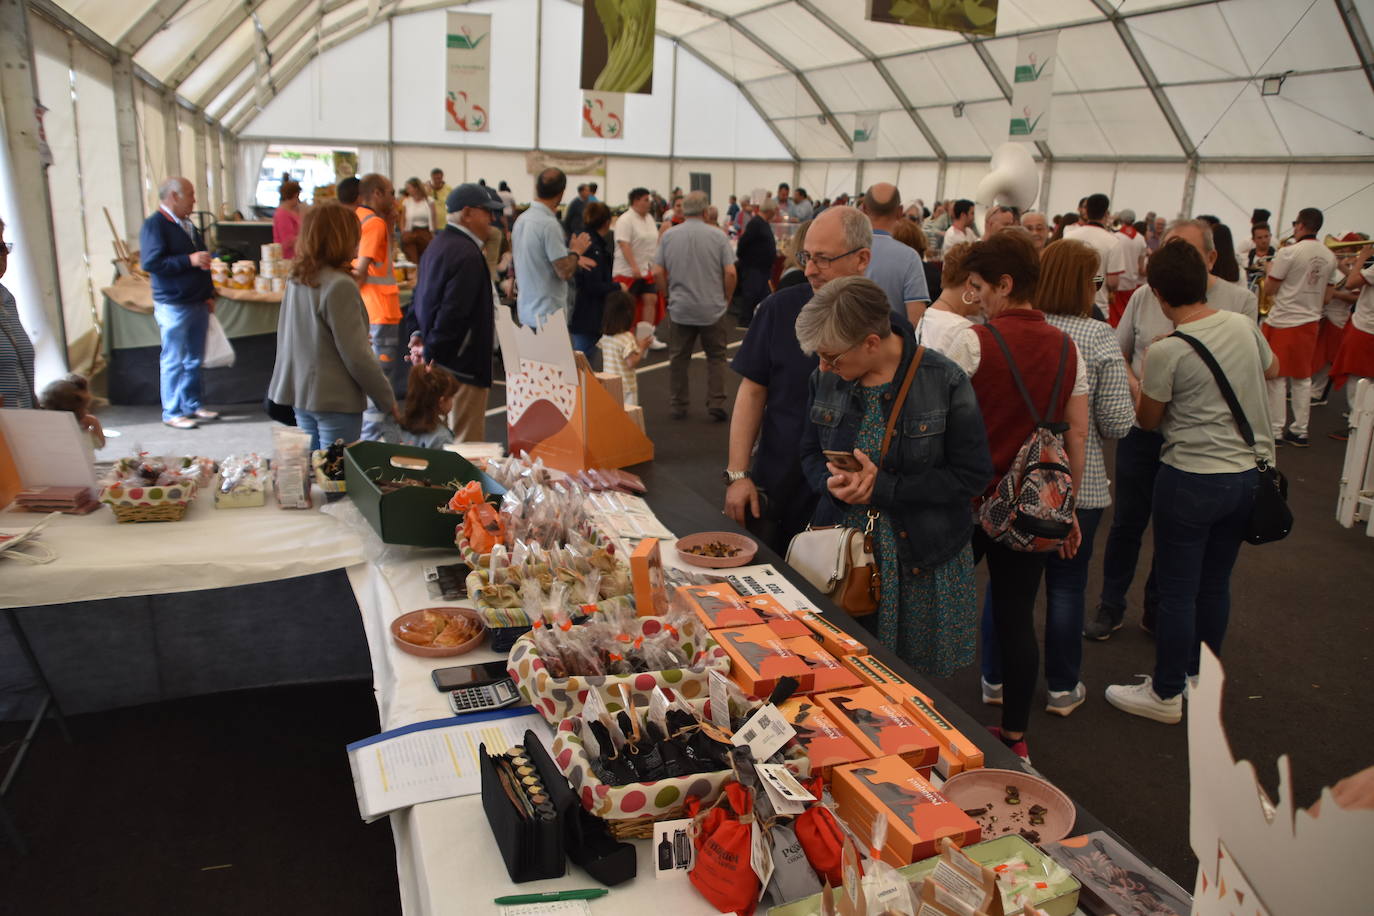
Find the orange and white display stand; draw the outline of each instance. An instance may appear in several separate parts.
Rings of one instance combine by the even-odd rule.
[[[505,366],[509,453],[525,452],[553,469],[572,472],[594,468],[618,468],[653,460],[654,444],[626,412],[624,406],[602,385],[582,355],[574,353],[566,325],[555,318],[538,330],[516,326],[507,309],[497,309],[496,328]]]

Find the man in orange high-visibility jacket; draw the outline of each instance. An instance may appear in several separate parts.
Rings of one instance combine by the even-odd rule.
[[[368,315],[371,345],[398,399],[403,392],[408,365],[402,357],[400,335],[401,309],[391,254],[391,223],[395,208],[395,197],[392,182],[381,174],[369,173],[360,180],[356,212],[361,224],[361,236],[354,271]],[[382,438],[382,427],[386,414],[369,401],[362,430],[362,439],[377,440]]]

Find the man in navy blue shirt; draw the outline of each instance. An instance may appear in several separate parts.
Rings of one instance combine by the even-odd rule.
[[[160,389],[163,423],[175,429],[196,429],[200,420],[218,419],[218,413],[201,406],[201,368],[209,319],[214,310],[216,295],[209,270],[211,258],[200,232],[188,221],[196,203],[193,185],[183,177],[166,178],[159,187],[160,209],[145,220],[140,233],[141,267],[150,275],[154,305],[154,316],[161,332]]]
[[[795,320],[814,292],[835,278],[864,275],[872,256],[873,233],[868,218],[853,207],[831,207],[814,219],[797,258],[809,282],[780,290],[762,301],[730,367],[742,376],[731,419],[724,513],[783,555],[792,537],[806,527],[819,497],[812,492],[801,471],[799,446],[810,406],[809,379],[819,362],[801,351],[795,333]]]

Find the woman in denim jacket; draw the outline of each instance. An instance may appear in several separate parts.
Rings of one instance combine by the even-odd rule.
[[[974,659],[977,612],[971,547],[971,500],[987,486],[993,471],[980,411],[967,377],[953,362],[935,351],[925,350],[881,468],[876,466],[887,421],[917,346],[909,329],[893,323],[888,299],[877,285],[861,276],[833,280],[816,294],[796,320],[796,333],[802,349],[819,357],[820,369],[812,375],[810,420],[801,442],[803,473],[821,497],[814,523],[866,528],[870,510],[876,511],[875,555],[881,578],[878,613],[860,620],[907,663],[930,676],[948,676]],[[861,468],[845,472],[824,458],[823,450],[852,451]]]

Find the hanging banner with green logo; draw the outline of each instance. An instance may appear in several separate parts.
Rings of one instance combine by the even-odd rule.
[[[989,36],[995,34],[999,0],[868,0],[868,18],[875,22],[939,29]]]
[[[490,14],[466,13],[447,13],[446,45],[445,126],[448,131],[483,132],[489,131],[491,20]]]
[[[648,94],[652,93],[656,10],[656,0],[584,0],[581,57],[580,89],[593,91]]]
[[[1014,140],[1040,141],[1049,139],[1050,121],[1058,32],[1018,38],[1015,68],[1013,74],[1012,112],[1009,127],[1009,137]]]
[[[866,112],[855,115],[855,125],[852,131],[853,154],[856,159],[872,159],[877,157],[877,135],[880,116],[878,112]]]

